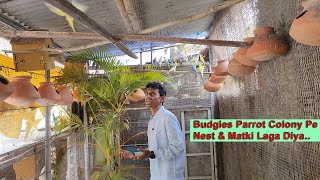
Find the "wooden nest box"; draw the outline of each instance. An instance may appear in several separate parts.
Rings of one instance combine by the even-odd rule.
[[[48,48],[52,48],[53,47],[53,43],[51,39],[37,38],[38,39],[22,38],[15,38],[10,41],[12,46],[14,61],[16,71],[20,72],[21,71],[25,71],[46,70],[52,69],[55,67],[54,58],[50,58],[50,55],[48,51],[43,51],[42,49]]]

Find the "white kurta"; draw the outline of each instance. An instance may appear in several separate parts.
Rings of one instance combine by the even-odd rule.
[[[148,125],[148,147],[149,151],[154,151],[156,158],[154,159],[150,159],[150,168],[151,180],[184,180],[184,151],[185,145],[184,136],[181,130],[180,124],[175,115],[166,109],[162,106],[157,112],[154,117],[151,118]]]

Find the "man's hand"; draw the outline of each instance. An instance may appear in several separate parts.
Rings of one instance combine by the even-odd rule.
[[[128,151],[121,149],[120,153],[120,157],[121,159],[125,159],[129,158],[134,159],[135,158],[134,154]]]
[[[142,160],[150,157],[151,153],[149,150],[140,149],[136,149],[141,153],[143,153],[139,156],[134,156],[133,160],[134,159],[139,160]]]

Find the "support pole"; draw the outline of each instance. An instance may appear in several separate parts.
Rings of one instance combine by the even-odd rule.
[[[140,63],[141,67],[142,65],[143,60],[142,62],[142,56],[143,50],[141,47],[140,54]]]
[[[50,106],[46,106],[45,109],[45,168],[46,180],[51,180],[51,120],[50,122],[51,117],[50,110]],[[50,70],[45,70],[45,78],[46,82],[50,82]]]
[[[85,180],[90,180],[90,159],[89,142],[89,134],[84,136],[85,139],[84,146],[85,167],[84,166],[85,170]],[[88,125],[88,119],[86,110],[86,106],[84,103],[83,107],[84,117],[84,124],[86,128]]]

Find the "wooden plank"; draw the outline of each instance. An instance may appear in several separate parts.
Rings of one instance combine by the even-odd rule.
[[[197,179],[195,180],[202,179],[212,179],[212,176],[189,176],[188,179],[192,180],[193,179]]]
[[[134,7],[133,0],[123,0],[124,5],[126,10],[126,12],[131,22],[131,24],[133,28],[134,32],[138,32],[142,30],[142,26],[141,19],[139,19],[139,18],[136,11]]]
[[[68,1],[62,0],[44,0],[47,2],[58,8],[72,17],[79,22],[95,32],[99,34],[107,39],[114,45],[123,52],[129,56],[136,59],[138,58],[135,54],[126,47],[116,38],[113,35],[103,28],[92,19],[85,14],[70,3]]]
[[[187,157],[200,156],[209,156],[212,154],[208,153],[187,153],[187,155],[186,153]]]
[[[114,0],[116,4],[121,16],[124,23],[127,29],[128,33],[132,33],[133,31],[133,27],[130,19],[126,11],[126,10],[123,0]]]

